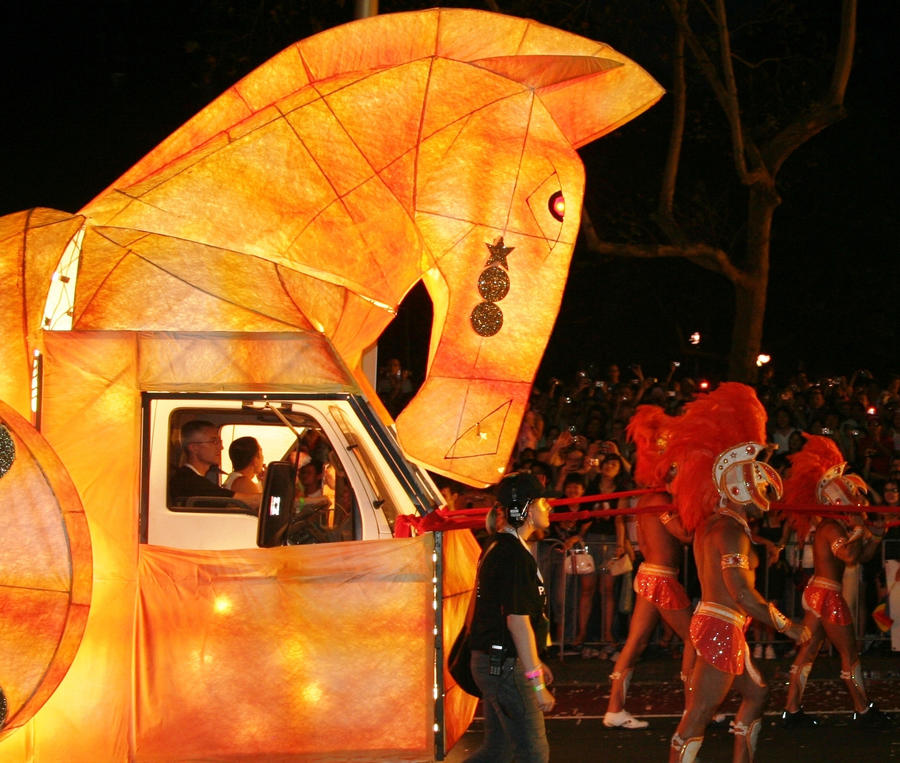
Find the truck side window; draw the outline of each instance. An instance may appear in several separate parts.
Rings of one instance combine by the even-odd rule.
[[[177,393],[145,394],[144,465],[142,469],[140,536],[142,542],[179,548],[206,549],[248,548],[275,545],[351,541],[386,534],[377,487],[370,496],[368,474],[360,469],[358,437],[348,440],[333,413],[343,402],[324,402],[314,397],[303,399],[201,395],[194,397]],[[269,466],[278,463],[278,482],[277,505],[264,506]],[[229,476],[233,481],[235,494],[226,487]],[[188,463],[194,468],[185,474]]]
[[[345,469],[328,439],[320,429],[309,428],[300,442],[285,455],[284,460],[294,464],[298,464],[293,519],[287,533],[287,543],[292,545],[352,540],[354,536],[354,519],[356,511],[356,499]]]

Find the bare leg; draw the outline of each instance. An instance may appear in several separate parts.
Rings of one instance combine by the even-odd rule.
[[[626,698],[628,677],[635,662],[645,649],[649,641],[650,636],[658,620],[658,613],[656,607],[641,596],[637,596],[626,642],[613,668],[610,696],[607,713],[615,713],[623,710]]]
[[[841,676],[846,685],[856,712],[860,713],[865,712],[869,705],[861,670],[853,624],[841,625],[823,622],[825,633],[827,637],[839,652],[841,659]]]
[[[583,644],[586,638],[588,625],[592,609],[594,596],[596,591],[597,583],[597,578],[596,574],[579,575],[580,588],[581,587],[579,599],[579,618],[577,634],[575,640],[577,644]]]
[[[674,631],[669,625],[669,624],[664,621],[662,631],[663,631],[658,643],[659,646],[664,649],[668,649],[671,644]]]
[[[811,638],[806,642],[799,646],[797,655],[792,663],[790,682],[788,690],[785,709],[790,713],[795,713],[800,709],[808,675],[817,656],[825,635],[820,619],[812,611],[807,611],[804,617],[804,625],[810,630]]]
[[[690,680],[694,667],[696,652],[691,642],[689,632],[691,616],[690,607],[680,610],[660,610],[661,617],[683,641],[684,645],[681,666],[681,675],[685,690],[685,705],[687,706],[690,693]]]
[[[706,727],[711,720],[715,712],[724,700],[735,678],[732,674],[720,671],[698,657],[690,682],[693,688],[693,699],[677,728],[670,751],[669,763],[695,759],[699,747],[694,740],[702,740]]]
[[[614,595],[614,577],[607,573],[600,574],[602,613],[602,641],[612,644],[614,640],[612,630],[616,607],[616,603]]]
[[[733,758],[734,763],[752,763],[755,753],[758,735],[761,728],[761,719],[768,692],[768,688],[759,676],[759,683],[748,669],[735,679],[735,685],[742,697],[742,701],[732,723],[732,732],[735,736]]]

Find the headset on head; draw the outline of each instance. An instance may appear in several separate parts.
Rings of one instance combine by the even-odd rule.
[[[503,507],[508,525],[515,528],[521,527],[529,517],[530,504],[536,498],[540,497],[542,493],[541,485],[534,476],[526,472],[518,472],[507,475],[501,482],[497,494],[498,503]]]
[[[517,489],[514,485],[511,489],[511,495],[509,504],[506,508],[507,522],[512,526],[517,528],[523,525],[528,517],[529,509],[531,500],[527,500],[521,505]]]

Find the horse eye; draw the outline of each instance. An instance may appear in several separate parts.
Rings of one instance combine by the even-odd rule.
[[[559,221],[563,221],[565,213],[565,201],[561,191],[557,191],[552,194],[548,202],[548,208],[552,216]]]

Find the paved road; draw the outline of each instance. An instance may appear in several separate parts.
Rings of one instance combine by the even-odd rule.
[[[552,760],[558,762],[614,761],[618,763],[665,761],[669,742],[682,710],[681,686],[677,679],[678,661],[660,654],[643,660],[637,667],[627,703],[629,710],[651,722],[648,730],[632,731],[605,728],[601,722],[608,698],[608,678],[612,663],[573,657],[550,659],[548,663],[556,675],[557,706],[547,720]],[[759,662],[771,689],[756,759],[762,763],[786,761],[792,763],[844,761],[863,763],[870,761],[900,760],[900,653],[863,656],[870,697],[884,710],[898,714],[895,727],[871,732],[855,728],[850,718],[849,698],[839,677],[839,660],[834,656],[820,655],[811,676],[804,701],[807,711],[819,713],[824,724],[819,729],[785,730],[778,719],[784,703],[789,659]],[[733,737],[729,734],[727,722],[709,728],[700,756],[703,761],[730,761]],[[479,710],[469,730],[447,756],[448,763],[459,763],[479,746],[483,734]],[[732,692],[722,709],[733,714],[739,699]]]

